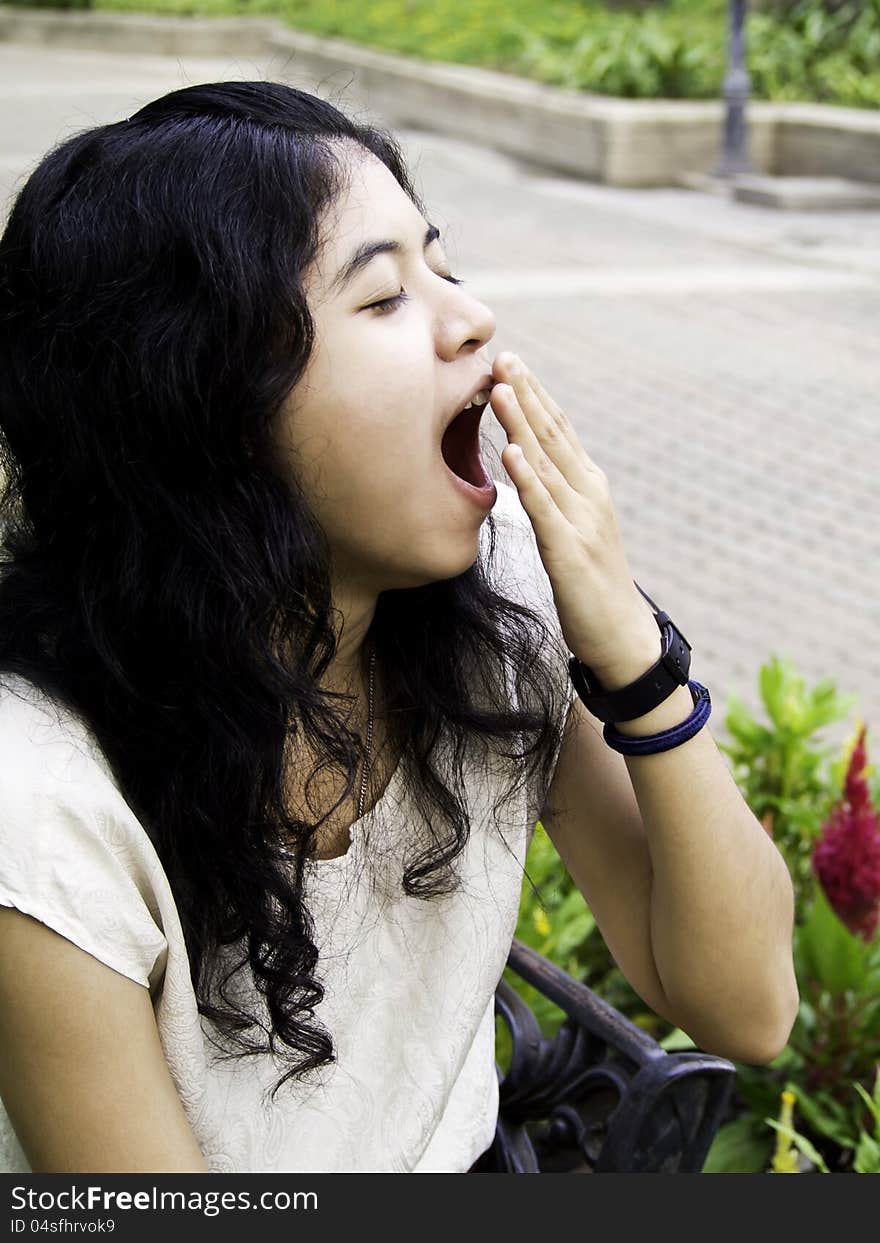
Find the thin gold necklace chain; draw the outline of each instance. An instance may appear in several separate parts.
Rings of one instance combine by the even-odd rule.
[[[374,699],[374,679],[375,651],[371,649],[370,662],[368,700],[368,721],[366,751],[364,762],[357,813],[358,821],[362,818],[364,808],[368,770],[370,765],[373,729]]]

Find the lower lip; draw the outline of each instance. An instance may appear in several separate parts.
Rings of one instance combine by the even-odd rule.
[[[483,469],[486,482],[483,487],[476,487],[453,472],[444,461],[443,465],[449,477],[463,495],[467,496],[473,503],[485,512],[490,511],[496,503],[497,497],[497,488],[495,484]]]

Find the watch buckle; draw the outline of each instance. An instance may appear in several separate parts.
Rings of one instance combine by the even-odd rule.
[[[693,650],[685,637],[666,615],[670,629],[670,642],[666,649],[661,656],[660,662],[670,675],[681,685],[686,685],[688,681],[688,671],[682,669],[680,661],[670,654],[676,631],[689,651]]]

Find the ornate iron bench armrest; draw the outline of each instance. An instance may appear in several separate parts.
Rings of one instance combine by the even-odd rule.
[[[509,1027],[514,1047],[506,1076],[499,1070],[499,1115],[494,1143],[473,1167],[473,1172],[691,1172],[700,1172],[713,1138],[723,1119],[736,1078],[736,1067],[724,1058],[698,1052],[670,1053],[580,981],[515,939],[506,964],[568,1015],[554,1039],[543,1037],[531,1009],[503,978],[496,989],[495,1008]]]

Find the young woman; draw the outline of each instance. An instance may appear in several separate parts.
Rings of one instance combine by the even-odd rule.
[[[742,800],[705,724],[706,701],[681,679],[602,732],[598,693],[622,695],[660,661],[668,633],[631,578],[606,481],[535,374],[506,351],[489,358],[494,316],[460,286],[390,134],[355,123],[326,102],[282,84],[231,82],[178,89],[122,121],[73,136],[45,156],[15,200],[0,247],[0,444],[5,475],[0,624],[0,1169],[8,1171],[467,1171],[491,1142],[498,1108],[492,999],[516,925],[523,864],[536,820],[546,825],[623,971],[646,1002],[712,1052],[763,1063],[784,1047],[798,1004],[791,958],[792,888],[780,855]],[[478,423],[489,407],[509,438],[501,461],[513,484],[488,479],[479,454]],[[573,655],[598,682],[577,694]]]

